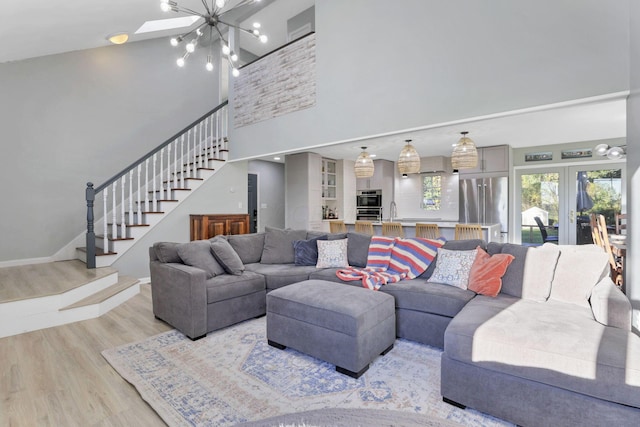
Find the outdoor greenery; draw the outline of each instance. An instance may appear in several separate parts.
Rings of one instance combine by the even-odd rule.
[[[422,208],[425,210],[439,210],[440,208],[442,188],[442,179],[441,175],[422,175],[422,187],[423,193]]]
[[[534,174],[522,175],[522,180],[521,184],[522,192],[522,212],[533,207],[538,207],[548,212],[549,216],[549,224],[557,223],[559,216],[558,207],[559,209],[558,189],[559,173],[544,173],[542,174]]]

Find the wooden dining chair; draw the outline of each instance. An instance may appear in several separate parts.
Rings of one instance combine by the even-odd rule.
[[[347,229],[345,224],[343,220],[334,220],[336,221],[331,221],[329,222],[330,228],[330,233],[347,233]]]
[[[595,213],[591,213],[589,217],[590,217],[590,221],[591,233],[593,244],[597,245],[598,246],[603,247],[602,240],[600,233],[597,216]]]
[[[483,239],[483,235],[482,230],[480,224],[455,224],[455,230],[454,239],[457,240],[482,239]]]
[[[621,234],[626,234],[627,222],[627,214],[617,213],[615,215],[615,226],[616,234],[620,235]]]
[[[622,272],[622,263],[614,256],[608,234],[606,221],[604,215],[599,214],[597,217],[597,228],[599,233],[602,249],[608,254],[612,281],[618,286],[621,286],[623,277]]]
[[[398,222],[382,222],[382,235],[390,237],[404,237],[404,233],[402,224]]]
[[[421,223],[416,223],[415,230],[415,236],[418,237],[430,239],[436,239],[441,236],[438,225],[437,224]]]
[[[360,221],[356,220],[355,223],[355,232],[360,233],[371,235],[374,235],[373,224],[371,221],[364,221],[360,220]]]

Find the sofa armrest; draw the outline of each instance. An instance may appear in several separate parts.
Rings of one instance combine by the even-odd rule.
[[[162,263],[158,261],[151,261],[150,266],[153,309],[154,315],[170,324],[192,339],[205,335],[207,331],[207,315],[206,272],[197,268],[177,263]]]
[[[611,326],[627,330],[631,330],[632,314],[632,306],[628,299],[617,286],[613,283],[609,277],[605,277],[593,288],[590,300],[592,310],[595,320],[607,326]]]

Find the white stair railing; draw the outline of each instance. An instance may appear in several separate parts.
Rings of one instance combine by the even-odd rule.
[[[221,159],[220,150],[227,150],[227,132],[228,102],[226,101],[209,112],[104,183],[95,188],[91,182],[87,183],[86,196],[87,210],[86,256],[87,268],[96,268],[96,236],[94,232],[94,218],[93,205],[96,197],[102,197],[103,221],[102,229],[103,234],[101,242],[104,253],[111,252],[110,241],[128,238],[127,225],[144,225],[144,213],[149,212],[159,212],[161,200],[170,200],[172,196],[172,189],[186,189],[186,178],[198,178],[198,170],[208,168],[210,158]]]

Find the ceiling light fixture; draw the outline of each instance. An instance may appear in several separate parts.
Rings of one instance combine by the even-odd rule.
[[[220,29],[220,25],[235,28],[252,36],[264,43],[268,41],[267,36],[259,32],[260,23],[254,23],[251,29],[244,28],[227,22],[223,20],[223,15],[244,6],[258,2],[261,0],[241,0],[239,3],[227,10],[221,10],[226,6],[227,0],[202,0],[205,11],[201,13],[179,5],[176,1],[168,0],[161,0],[161,9],[166,12],[175,12],[184,13],[201,18],[205,21],[187,33],[171,38],[170,42],[173,47],[177,46],[188,38],[193,36],[185,45],[186,52],[176,60],[178,66],[182,67],[186,64],[186,60],[190,54],[194,52],[200,41],[206,37],[209,39],[209,52],[205,66],[206,70],[211,71],[214,69],[213,60],[212,44],[214,32],[219,36],[222,43],[222,54],[227,60],[232,71],[232,75],[236,77],[240,74],[237,65],[238,57],[237,53],[230,48],[229,43],[224,37]]]
[[[469,132],[465,131],[461,132],[462,136],[454,148],[451,158],[452,168],[455,169],[469,169],[477,166],[478,158],[477,150],[474,141],[466,136]]]
[[[373,176],[374,172],[374,164],[372,159],[366,151],[366,147],[361,147],[362,151],[358,157],[355,162],[354,169],[356,178],[369,178]]]
[[[399,173],[404,176],[408,174],[419,173],[420,171],[420,157],[415,148],[410,144],[412,140],[410,139],[405,140],[406,144],[400,153],[399,158],[397,164]]]
[[[121,32],[122,33],[117,33],[107,36],[107,40],[113,44],[119,45],[122,44],[126,43],[128,40],[129,36],[127,33]]]
[[[626,145],[622,146],[615,146],[611,147],[606,144],[598,144],[594,149],[595,154],[602,156],[606,156],[609,160],[620,160],[626,158]]]

